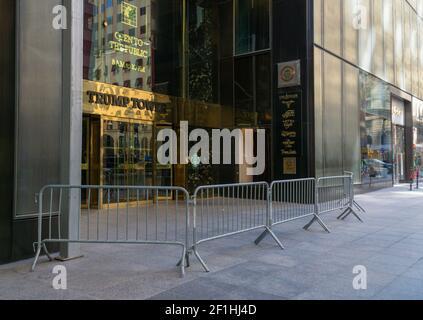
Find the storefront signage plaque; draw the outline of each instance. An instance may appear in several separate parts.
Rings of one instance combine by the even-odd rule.
[[[301,154],[301,143],[300,139],[301,135],[301,97],[302,99],[301,91],[279,94],[279,103],[280,109],[279,118],[281,131],[280,132],[280,149],[282,160],[282,165],[283,175],[293,176],[298,174],[298,164]]]
[[[150,121],[170,119],[173,107],[173,103],[171,97],[140,90],[111,85],[103,83],[84,80],[84,103],[83,105],[84,113],[116,117]]]
[[[392,121],[394,125],[404,126],[405,124],[405,108],[404,101],[393,98],[392,101]]]

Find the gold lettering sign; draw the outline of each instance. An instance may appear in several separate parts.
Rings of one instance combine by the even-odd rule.
[[[282,133],[282,137],[285,138],[295,138],[297,137],[297,133],[294,131],[283,131]]]
[[[136,120],[153,121],[158,121],[168,123],[172,122],[171,115],[173,109],[173,103],[169,96],[157,94],[150,92],[123,87],[111,85],[94,81],[84,80],[84,85],[83,108],[84,113],[91,114],[132,119]]]
[[[296,175],[297,173],[297,160],[295,157],[291,157],[289,158],[284,158],[283,161],[283,173],[286,175]]]
[[[298,174],[297,165],[297,161],[299,160],[301,131],[300,127],[301,123],[301,93],[287,93],[279,95],[280,109],[280,121],[281,125],[280,142],[281,147],[280,151],[282,159],[283,175],[288,175],[290,176]]]
[[[114,32],[114,41],[109,41],[109,48],[115,52],[130,55],[139,58],[148,59],[151,54],[151,43],[130,35],[119,32]],[[145,72],[145,67],[140,66],[117,59],[112,59],[112,65],[122,69],[135,71],[143,73]]]

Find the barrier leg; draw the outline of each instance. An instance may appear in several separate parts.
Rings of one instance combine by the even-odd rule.
[[[341,219],[343,220],[345,216],[349,214],[350,209],[349,207],[341,213],[342,214],[338,216],[337,219]]]
[[[185,250],[185,252],[177,264],[177,265],[179,268],[182,264],[185,259],[185,267],[190,267],[190,262],[189,255],[192,253],[189,251]]]
[[[53,259],[48,250],[47,249],[46,245],[47,244],[43,243],[43,249],[46,254],[46,255],[51,263],[52,260],[53,262]]]
[[[185,258],[186,263],[186,267],[190,267],[190,256],[191,252],[187,251]]]
[[[181,277],[183,278],[185,275],[185,266],[184,259],[185,259],[187,254],[185,245],[183,248],[181,262],[180,260],[180,265],[179,265],[181,269]]]
[[[320,179],[319,179],[315,182],[314,199],[314,216],[312,220],[302,228],[307,231],[308,231],[312,225],[316,222],[318,222],[323,229],[328,233],[330,233],[329,229],[326,225],[321,219],[319,215],[320,211],[319,200],[319,189]]]
[[[312,220],[306,225],[302,228],[307,231],[308,231],[311,226],[311,224],[312,226],[317,219],[315,215]]]
[[[316,219],[316,220],[327,233],[328,233],[332,232],[330,230],[318,215],[315,215]]]
[[[308,224],[303,227],[304,230],[308,231],[312,225],[316,222],[318,222],[321,227],[328,233],[330,233],[330,230],[317,214],[315,214],[313,218]]]
[[[353,214],[359,221],[363,223],[364,222],[361,217],[360,217],[358,213],[357,214],[353,208],[348,208],[347,211],[342,214],[344,216],[340,219],[343,220],[344,220],[351,214]]]
[[[286,249],[284,247],[278,238],[271,229],[267,227],[266,229],[267,229],[268,234],[272,235],[271,236],[282,250]]]
[[[354,200],[354,205],[357,209],[363,213],[366,213],[366,211],[359,203]]]
[[[257,245],[258,245],[264,240],[267,235],[270,235],[275,241],[282,250],[284,250],[285,249],[283,245],[278,238],[271,229],[271,228],[266,227],[265,231],[256,239],[254,243]]]
[[[206,272],[210,272],[210,270],[207,265],[201,257],[198,252],[195,246],[194,245],[193,250],[195,256],[198,260]]]
[[[33,264],[32,265],[31,269],[32,273],[34,271],[40,255],[41,253],[42,246],[39,242],[37,248],[37,249]]]
[[[259,245],[265,238],[268,234],[268,230],[266,229],[267,230],[263,231],[261,235],[256,239],[254,243],[257,245]]]

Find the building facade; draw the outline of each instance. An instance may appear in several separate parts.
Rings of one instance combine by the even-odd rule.
[[[355,173],[356,183],[368,188],[375,184],[389,185],[410,180],[411,174],[421,167],[422,149],[422,131],[421,122],[423,90],[423,28],[422,19],[423,1],[374,0],[370,1],[335,1],[321,0],[314,2],[314,33],[315,133],[316,175],[332,174],[342,169],[346,169]]]
[[[129,185],[178,185],[192,191],[198,185],[285,179],[343,174],[344,170],[354,172],[356,187],[365,191],[406,181],[422,166],[423,146],[423,0],[189,0],[18,0],[2,0],[0,29],[6,36],[6,49],[0,53],[2,90],[2,99],[5,103],[1,126],[3,175],[0,195],[5,206],[0,215],[0,263],[30,256],[36,233],[37,195],[42,186],[50,184]],[[266,169],[261,176],[247,176],[247,165],[162,165],[155,156],[161,144],[157,140],[158,131],[168,128],[179,132],[181,121],[188,121],[190,129],[202,128],[209,132],[215,129],[266,130]],[[52,27],[53,9],[60,4],[67,9],[67,28],[59,31]],[[84,205],[87,195],[82,194],[82,199],[68,199],[68,211]],[[107,199],[96,197],[101,205]],[[112,201],[123,195],[112,195]]]

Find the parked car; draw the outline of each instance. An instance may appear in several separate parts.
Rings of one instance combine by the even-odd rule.
[[[364,159],[363,162],[363,171],[367,173],[369,176],[373,178],[378,177],[386,177],[393,174],[393,164],[381,161],[382,160],[374,159]]]

